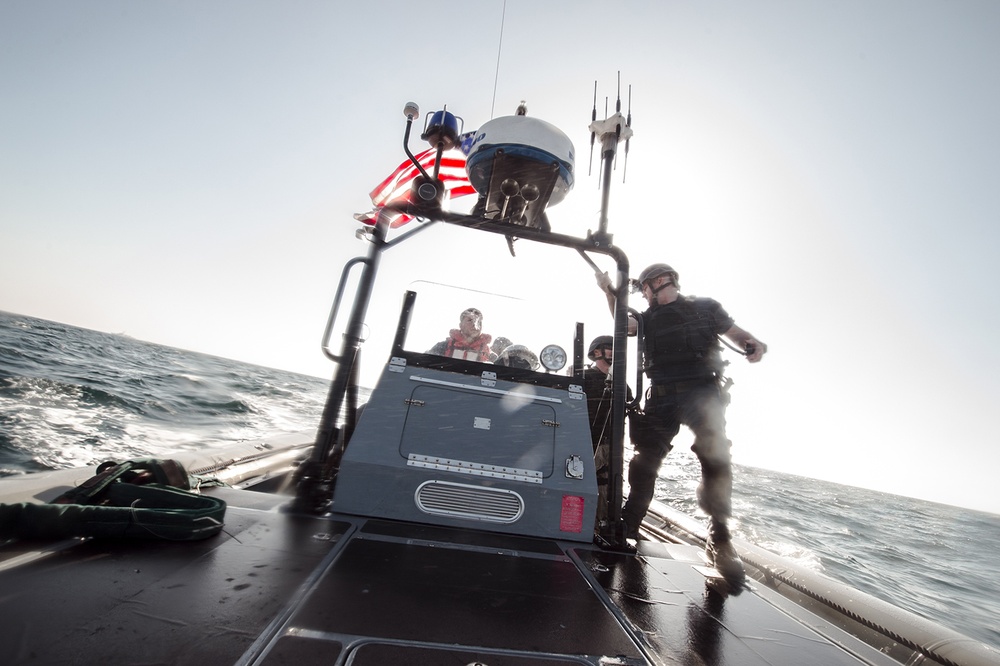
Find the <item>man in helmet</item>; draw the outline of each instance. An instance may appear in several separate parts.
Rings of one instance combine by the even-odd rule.
[[[606,526],[608,513],[607,502],[607,495],[610,476],[609,462],[611,427],[610,421],[612,389],[610,375],[613,358],[613,338],[609,335],[602,335],[595,338],[590,344],[587,356],[595,364],[585,369],[583,375],[584,390],[587,398],[598,486],[597,528],[599,532]],[[632,396],[630,390],[627,395],[627,399],[631,400]]]
[[[596,455],[599,444],[609,430],[608,424],[611,402],[610,398],[611,386],[609,375],[613,359],[613,337],[609,335],[602,335],[595,338],[591,343],[588,350],[587,356],[594,364],[586,368],[583,373],[584,387],[588,402],[588,412],[591,423],[593,446]]]
[[[759,362],[768,347],[737,325],[717,301],[709,298],[688,297],[679,293],[679,274],[669,265],[657,262],[643,270],[637,281],[649,306],[640,316],[643,324],[643,366],[651,384],[646,395],[642,425],[630,429],[635,452],[629,466],[630,493],[622,512],[628,534],[635,534],[653,497],[658,470],[682,424],[693,430],[695,438],[692,448],[701,463],[702,479],[697,492],[699,505],[711,518],[706,554],[710,561],[728,581],[742,582],[744,576],[742,563],[731,543],[727,522],[731,514],[732,480],[730,446],[725,430],[725,410],[728,400],[721,387],[723,366],[719,336],[724,336],[746,351],[748,362]],[[615,293],[608,274],[598,274],[598,282],[607,295],[610,308],[614,311]],[[639,325],[630,314],[628,329],[630,335],[636,334]]]

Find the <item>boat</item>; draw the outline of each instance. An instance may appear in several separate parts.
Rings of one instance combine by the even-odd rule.
[[[142,517],[140,499],[105,508],[128,523],[119,536],[97,536],[69,523],[62,534],[43,536],[26,526],[0,546],[0,662],[7,664],[109,663],[230,664],[461,664],[489,666],[699,664],[1000,664],[1000,652],[976,641],[737,539],[746,579],[736,585],[706,563],[704,525],[655,501],[635,540],[627,537],[621,522],[628,382],[641,396],[642,374],[627,378],[628,257],[606,229],[611,173],[619,151],[631,138],[631,113],[612,115],[590,126],[602,162],[600,228],[581,237],[554,232],[546,212],[573,188],[575,152],[567,135],[545,122],[521,115],[495,118],[469,137],[469,174],[479,197],[470,214],[446,211],[447,186],[439,170],[443,154],[464,140],[455,116],[446,110],[428,114],[422,136],[436,153],[426,168],[408,146],[418,107],[406,105],[403,149],[417,175],[404,201],[386,203],[360,235],[369,251],[343,267],[322,347],[337,365],[317,431],[175,456],[188,474],[180,489],[225,504],[224,518],[205,531],[167,538]],[[445,225],[463,233],[495,235],[513,256],[528,246],[614,264],[619,296],[615,314],[611,465],[605,520],[597,521],[599,496],[582,373],[587,330],[545,313],[522,316],[520,298],[481,291],[470,294],[426,282],[404,290],[390,349],[378,358],[382,374],[367,397],[357,381],[367,312],[384,254],[432,225]],[[0,481],[2,505],[58,511],[82,492],[107,484],[136,483],[160,462],[139,462],[29,474]],[[470,305],[504,326],[505,346],[484,350],[485,357],[432,353],[441,311],[457,315]],[[403,214],[422,221],[410,229],[392,226]],[[340,348],[333,349],[334,331],[342,331]],[[188,516],[171,514],[182,528]]]

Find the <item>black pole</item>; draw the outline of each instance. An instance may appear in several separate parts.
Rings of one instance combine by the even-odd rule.
[[[335,373],[330,389],[330,393],[321,420],[316,447],[318,462],[324,462],[329,456],[335,442],[337,428],[346,393],[357,362],[361,343],[364,322],[381,256],[388,221],[380,219],[377,224],[368,258],[364,265],[352,309],[343,338],[343,343],[341,355],[342,360]]]
[[[332,497],[335,468],[345,442],[342,433],[341,413],[348,398],[356,401],[357,395],[357,370],[363,327],[389,225],[388,216],[379,213],[368,256],[364,262],[357,290],[343,339],[339,362],[330,385],[315,444],[310,459],[300,469],[295,509],[320,513],[326,510]],[[348,405],[348,413],[357,409],[357,404]]]
[[[603,152],[603,170],[602,189],[601,212],[599,220],[599,236],[603,237],[607,234],[608,220],[608,213],[610,197],[610,179],[615,151],[614,147],[606,148]]]
[[[610,477],[609,482],[609,520],[615,531],[615,539],[620,546],[626,546],[624,529],[621,522],[621,514],[623,499],[624,444],[625,428],[625,416],[627,396],[627,366],[626,343],[628,331],[628,285],[629,263],[624,254],[618,254],[617,259],[618,276],[614,318],[614,346],[612,367],[616,369],[612,378],[611,441],[609,456]]]

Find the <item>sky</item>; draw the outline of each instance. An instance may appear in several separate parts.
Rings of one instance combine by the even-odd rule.
[[[734,462],[998,513],[1000,347],[990,336],[1000,323],[995,271],[1000,255],[1000,2],[914,0],[623,2],[493,0],[440,6],[375,0],[365,3],[194,0],[173,2],[0,0],[0,309],[321,377],[334,372],[319,345],[344,261],[367,252],[351,215],[368,209],[367,193],[403,159],[403,107],[412,100],[425,112],[448,106],[470,131],[526,101],[529,114],[560,127],[577,146],[576,186],[548,215],[555,231],[580,236],[597,227],[600,198],[596,177],[588,176],[589,124],[596,80],[600,111],[630,85],[635,137],[614,175],[608,226],[637,274],[648,263],[667,261],[680,272],[683,293],[717,298],[740,325],[770,346],[761,364],[732,363],[735,388],[728,417]],[[391,283],[426,269],[441,281],[497,283],[485,268],[499,265],[507,281],[572,306],[595,335],[611,323],[591,271],[577,258],[538,268],[480,262],[485,243],[464,230],[438,225],[386,254],[381,273]],[[401,290],[394,286],[371,303],[364,381],[372,382],[384,351],[375,347],[395,321]],[[465,258],[458,272],[444,269],[446,254]]]

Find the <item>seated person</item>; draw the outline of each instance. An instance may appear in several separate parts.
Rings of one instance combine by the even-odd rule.
[[[459,328],[451,330],[448,338],[434,345],[427,353],[461,359],[483,362],[489,362],[491,358],[490,344],[493,336],[482,332],[483,315],[477,308],[468,308],[461,313]]]
[[[511,346],[512,342],[509,338],[502,336],[498,336],[493,342],[491,346],[491,359],[494,363],[499,356],[507,347]]]
[[[522,345],[509,345],[501,352],[495,361],[495,365],[502,365],[515,368],[526,369],[534,371],[539,367],[539,361],[537,355]]]

